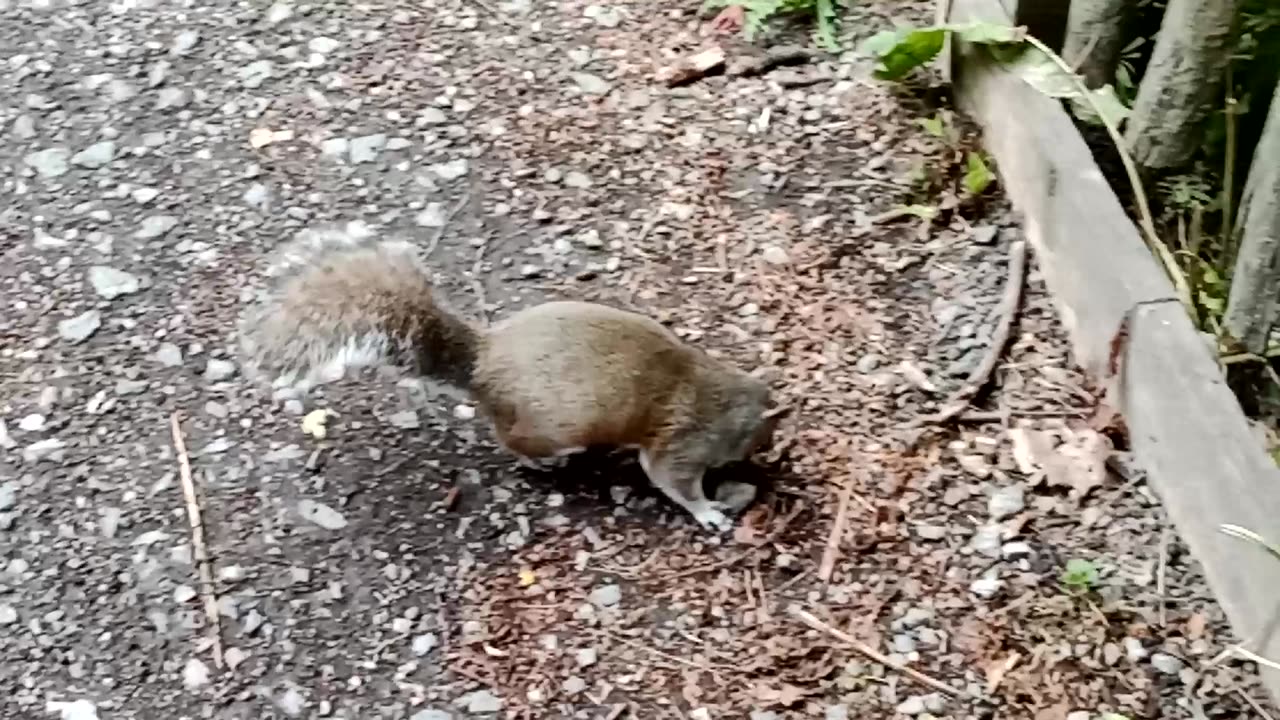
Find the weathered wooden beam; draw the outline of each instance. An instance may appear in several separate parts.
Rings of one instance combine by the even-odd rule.
[[[1074,124],[1058,101],[1047,98],[995,63],[982,48],[955,47],[951,67],[960,104],[982,126],[986,146],[995,159],[1004,190],[1023,217],[1025,230],[1069,335],[1077,362],[1096,377],[1105,377],[1113,339],[1124,318],[1129,317],[1129,333],[1117,395],[1135,454],[1185,542],[1203,567],[1208,582],[1240,638],[1262,644],[1250,647],[1265,656],[1280,660],[1280,632],[1262,638],[1280,607],[1280,563],[1259,549],[1220,533],[1221,524],[1237,524],[1280,543],[1280,473],[1255,439],[1233,394],[1226,386],[1212,350],[1176,301],[1173,287],[1147,249]],[[998,0],[952,0],[952,21],[1014,21]],[[1262,678],[1274,697],[1280,702],[1280,673],[1265,671]]]

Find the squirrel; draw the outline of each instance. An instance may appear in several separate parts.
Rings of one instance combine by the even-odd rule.
[[[724,531],[755,494],[707,498],[702,481],[705,470],[745,459],[770,443],[779,420],[787,411],[773,406],[768,383],[686,344],[659,322],[640,314],[590,302],[553,301],[528,307],[484,328],[454,312],[434,289],[430,271],[417,248],[411,242],[379,239],[360,222],[344,227],[304,231],[284,247],[265,274],[275,282],[240,319],[239,334],[241,356],[250,373],[270,377],[276,398],[298,397],[316,385],[341,379],[347,370],[369,365],[399,367],[466,393],[491,423],[500,444],[525,461],[562,457],[593,447],[637,449],[642,469],[653,484],[705,528]]]

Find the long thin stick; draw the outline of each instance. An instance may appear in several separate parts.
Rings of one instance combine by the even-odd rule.
[[[1157,607],[1158,615],[1158,623],[1162,628],[1167,625],[1166,581],[1169,550],[1170,534],[1168,526],[1162,528],[1161,532],[1156,580],[1157,584],[1158,603]]]
[[[854,478],[852,473],[856,471],[854,467],[857,460],[857,451],[851,451],[850,472],[846,474],[842,487],[839,499],[837,513],[830,533],[828,538],[817,576],[824,582],[829,582],[846,531],[848,510],[852,493]]]
[[[203,524],[193,481],[189,458],[181,428],[179,414],[175,411],[171,416],[171,429],[173,441],[179,464],[180,476],[191,533],[193,554],[200,582],[200,591],[206,617],[210,624],[210,637],[214,665],[221,670],[223,661],[218,603],[211,565],[204,537]]]
[[[909,678],[938,691],[954,697],[966,697],[967,693],[952,687],[886,656],[850,635],[829,625],[810,613],[796,606],[791,606],[790,613],[812,628],[829,634],[863,655],[878,663],[903,674]]]
[[[471,193],[469,188],[451,209],[425,250],[423,256],[428,258],[434,252],[440,243],[447,229],[455,217],[469,201]]]
[[[938,413],[922,418],[922,422],[941,424],[949,421],[964,412],[969,402],[986,385],[995,369],[1009,339],[1010,332],[1020,304],[1026,269],[1026,243],[1022,239],[1012,243],[1009,252],[1008,277],[1002,299],[997,309],[1000,316],[989,347],[982,361],[970,375],[964,386],[954,393]]]

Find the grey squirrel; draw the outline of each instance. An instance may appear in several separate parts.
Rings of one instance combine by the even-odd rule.
[[[707,498],[702,483],[705,470],[744,459],[770,442],[782,411],[772,407],[768,383],[689,346],[652,318],[600,304],[555,300],[524,309],[484,328],[451,311],[433,288],[430,273],[416,247],[408,242],[377,239],[368,227],[353,222],[345,227],[305,231],[285,246],[267,273],[275,282],[241,318],[240,351],[250,372],[270,376],[277,397],[297,396],[317,384],[340,379],[348,368],[390,364],[467,392],[492,423],[498,442],[517,455],[531,459],[558,457],[599,445],[637,449],[641,466],[652,483],[705,527],[723,530],[731,525],[730,517],[753,498]]]

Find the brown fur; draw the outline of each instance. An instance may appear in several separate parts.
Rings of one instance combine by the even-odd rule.
[[[318,252],[282,283],[276,295],[242,326],[259,366],[307,370],[354,338],[381,332],[391,340],[384,359],[469,391],[493,424],[499,442],[516,454],[535,459],[595,446],[638,448],[643,466],[653,483],[705,525],[726,526],[725,506],[705,497],[701,481],[705,469],[748,458],[754,449],[769,441],[778,417],[770,414],[768,385],[685,344],[659,323],[642,315],[592,303],[550,302],[522,310],[485,329],[477,329],[440,305],[425,270],[402,244],[348,245]]]

